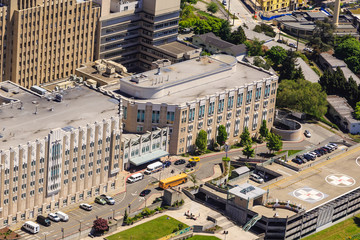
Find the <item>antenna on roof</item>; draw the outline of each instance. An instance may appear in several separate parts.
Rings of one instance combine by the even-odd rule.
[[[159,66],[157,73],[154,74],[156,75],[161,75],[161,70]]]

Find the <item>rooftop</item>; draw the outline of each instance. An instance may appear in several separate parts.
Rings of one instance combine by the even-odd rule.
[[[49,101],[33,92],[22,88],[10,82],[2,82],[0,85],[0,96],[19,100],[13,104],[0,106],[0,139],[0,150],[15,146],[46,137],[52,129],[59,128],[75,128],[107,119],[117,115],[118,109],[118,101],[110,97],[88,88],[84,86],[77,86],[71,89],[62,91],[63,98],[62,102]],[[17,91],[4,91],[4,86],[11,87],[16,87]]]
[[[329,155],[330,159],[326,161],[311,167],[305,170],[295,174],[290,171],[290,173],[282,179],[268,186],[264,187],[265,190],[269,189],[269,199],[273,200],[278,199],[282,201],[290,201],[291,204],[295,204],[308,211],[326,203],[359,187],[360,175],[358,174],[360,167],[356,160],[360,154],[360,149],[358,146],[347,151],[343,148],[337,150],[333,153]],[[275,170],[278,165],[276,163]]]
[[[266,191],[262,189],[247,183],[244,183],[229,190],[229,193],[239,197],[246,200],[251,199],[257,198],[257,197],[261,196],[266,193]]]
[[[188,102],[224,91],[227,89],[232,89],[251,84],[268,79],[277,78],[274,74],[270,72],[243,62],[239,62],[233,57],[229,55],[212,55],[214,56],[194,59],[175,64],[155,70],[148,71],[131,77],[127,77],[120,80],[120,90],[118,83],[108,86],[104,86],[104,90],[108,90],[113,91],[127,97],[138,99],[137,102],[148,102],[150,98],[152,103],[168,103],[176,105],[181,103]]]
[[[354,112],[354,111],[350,105],[348,104],[346,99],[335,95],[329,95],[327,98],[328,103],[343,117],[347,119],[350,123],[359,123],[360,121],[355,119],[354,118],[352,113]]]
[[[187,44],[183,42],[178,41],[174,41],[174,42],[169,43],[157,46],[156,47],[164,50],[168,52],[170,52],[177,55],[180,54],[185,53],[189,51],[197,50],[199,48],[197,48],[190,44]]]

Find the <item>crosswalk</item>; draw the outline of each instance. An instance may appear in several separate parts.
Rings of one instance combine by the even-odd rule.
[[[20,235],[20,239],[23,240],[23,239],[25,240],[27,239],[32,240],[41,239],[41,236],[38,236],[34,234],[30,234],[26,232],[19,229],[20,230],[16,230],[15,232]]]

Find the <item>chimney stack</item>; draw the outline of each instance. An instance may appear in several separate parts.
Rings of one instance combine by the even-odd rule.
[[[335,0],[335,5],[333,17],[333,24],[336,26],[338,26],[339,17],[340,13],[340,0]]]

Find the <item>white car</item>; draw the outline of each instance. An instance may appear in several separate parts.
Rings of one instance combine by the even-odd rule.
[[[92,206],[86,203],[81,203],[80,205],[80,209],[81,208],[85,210],[90,211],[92,210]]]
[[[258,175],[253,173],[253,174],[250,175],[250,179],[258,183],[264,183],[264,180]]]
[[[55,222],[59,222],[60,220],[60,218],[54,213],[49,213],[48,216],[49,219]]]
[[[304,133],[304,135],[308,138],[312,137],[311,136],[311,134],[309,130],[305,130]]]
[[[108,204],[113,205],[115,204],[115,200],[111,197],[107,195],[103,194],[99,196],[104,199]]]
[[[293,48],[296,48],[296,45],[293,43],[290,43],[287,45]]]

